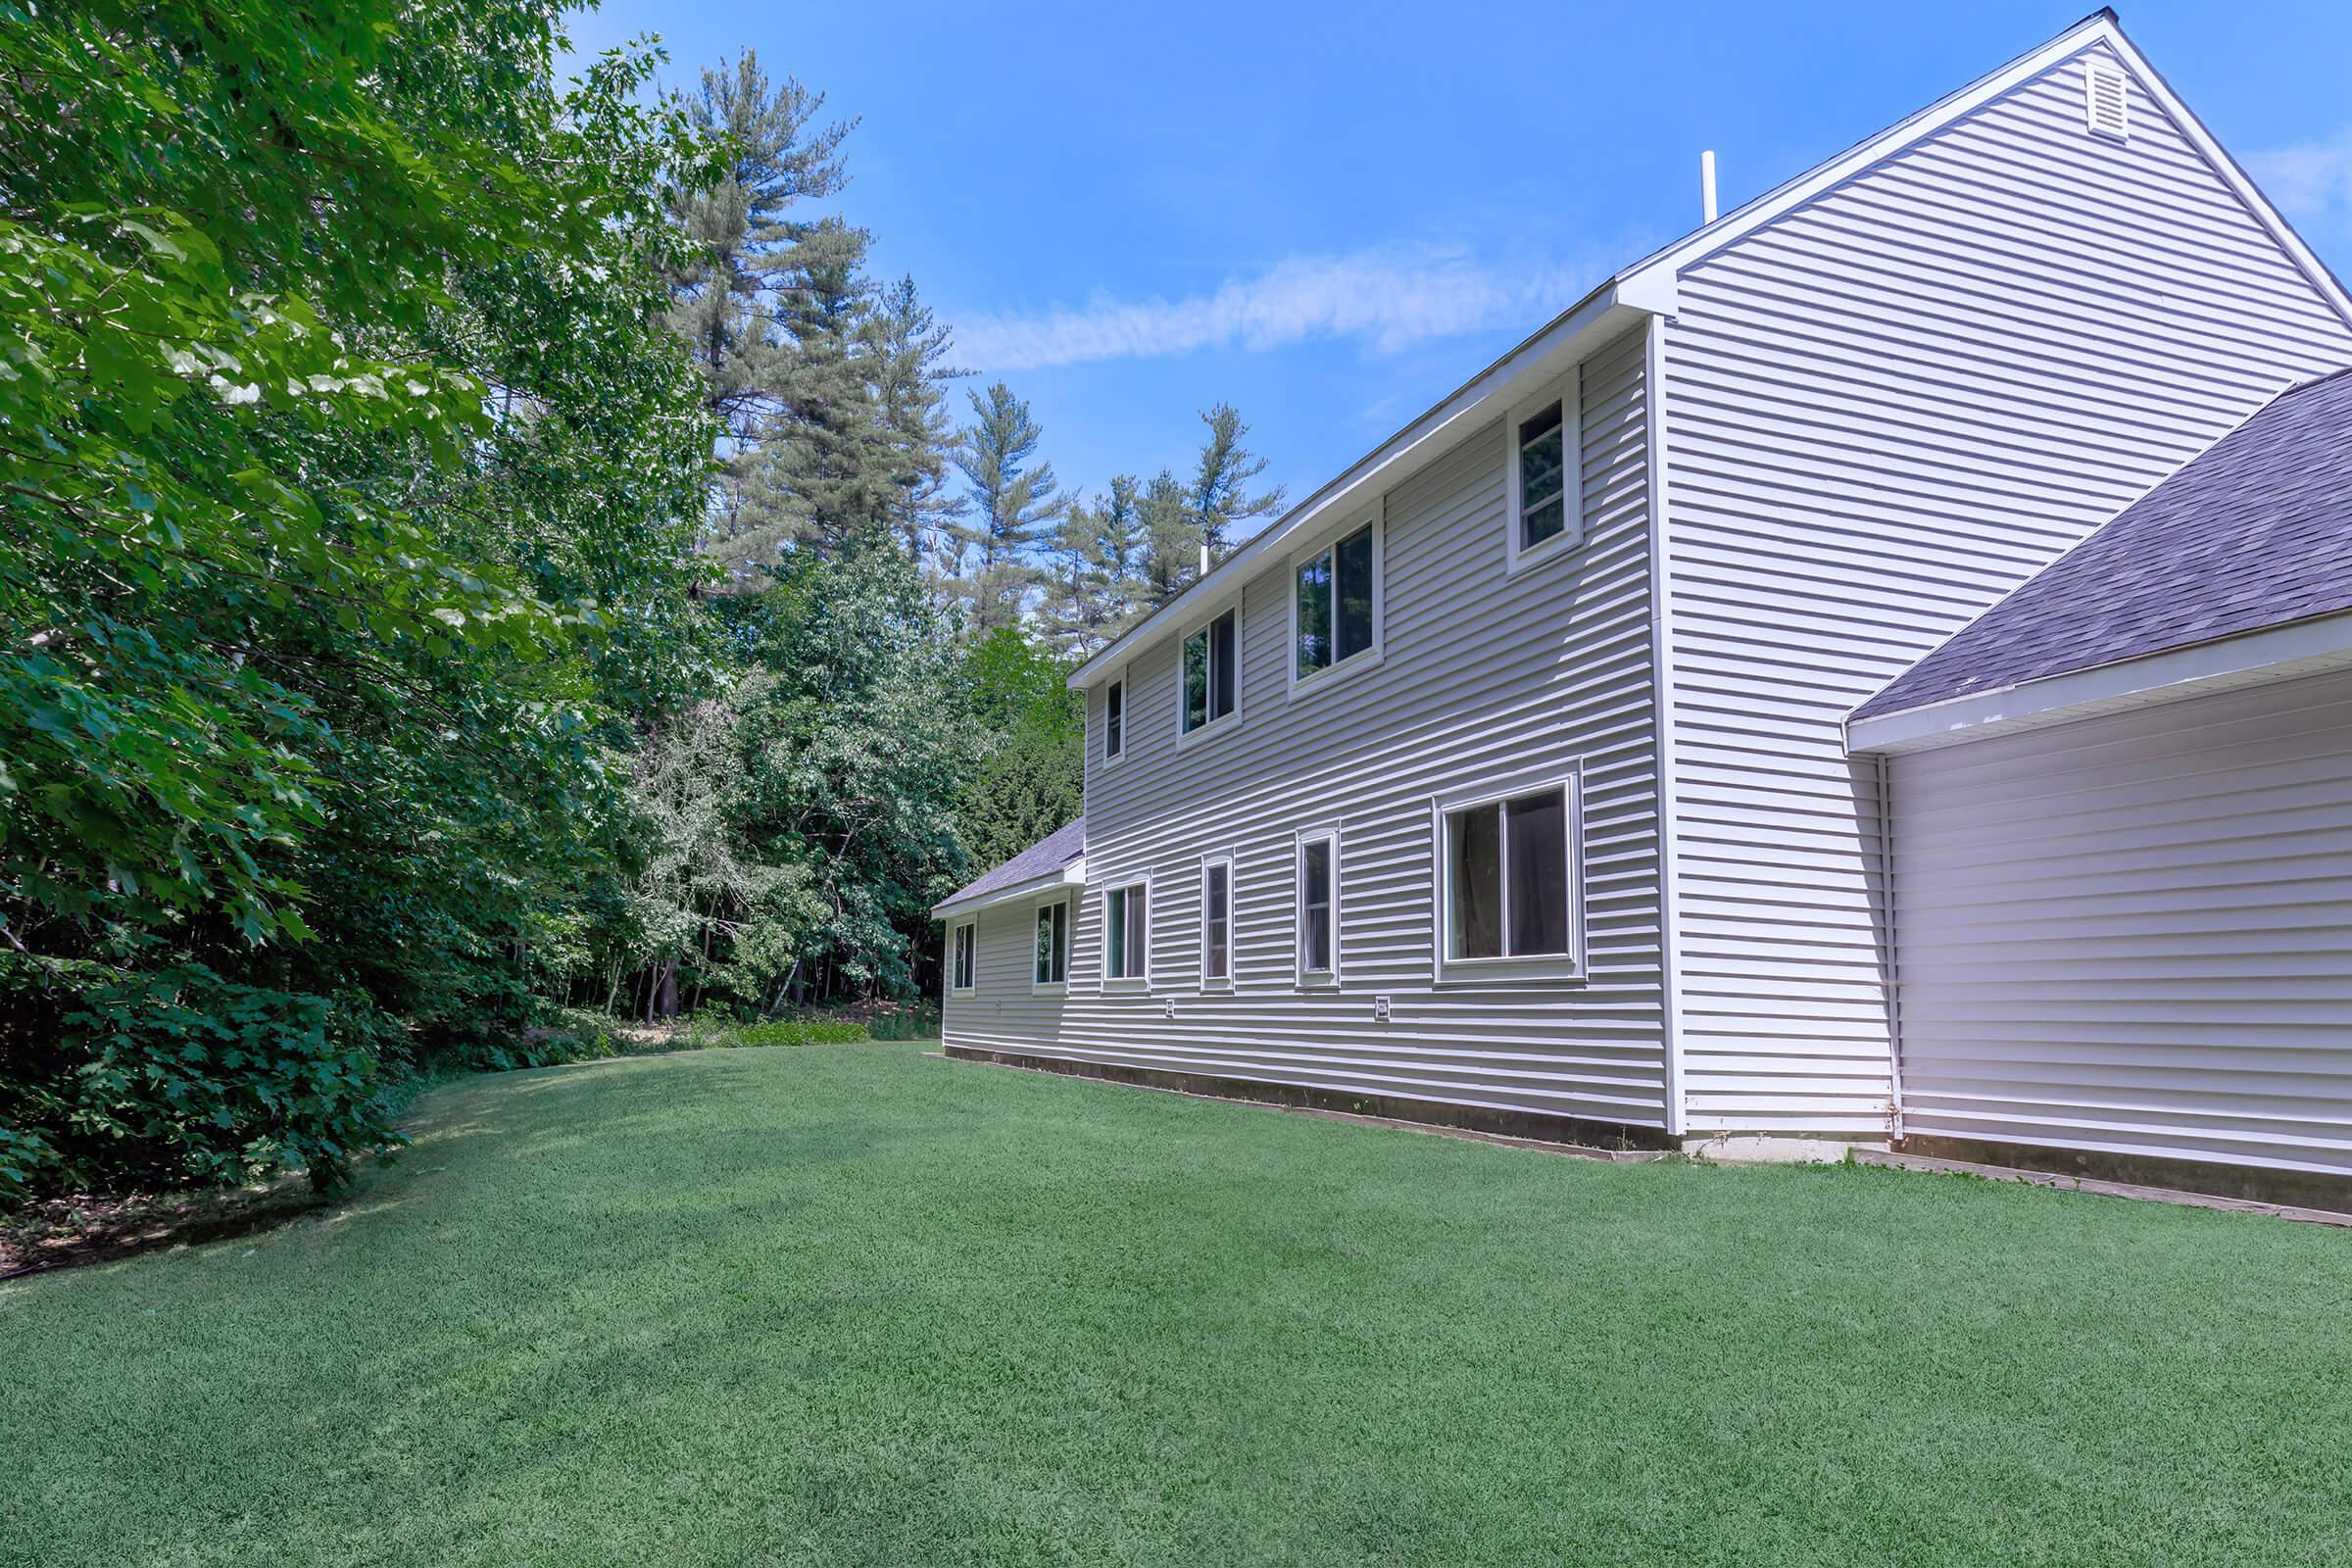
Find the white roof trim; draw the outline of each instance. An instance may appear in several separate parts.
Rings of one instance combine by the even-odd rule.
[[[1195,622],[1203,609],[1230,596],[1249,576],[1287,554],[1287,543],[1322,522],[1379,497],[1406,471],[1453,445],[1492,418],[1523,387],[1555,376],[1608,340],[1650,315],[1671,314],[1677,306],[1671,278],[1606,282],[1253,537],[1205,575],[1069,674],[1068,686],[1079,690],[1099,682],[1184,624]]]
[[[2348,325],[2352,323],[2352,297],[2123,32],[2113,12],[2103,8],[2038,47],[1650,256],[1627,268],[1266,528],[1195,584],[1072,672],[1069,687],[1086,689],[1165,637],[1206,602],[1223,596],[1284,549],[1285,542],[1360,500],[1494,416],[1489,400],[1507,401],[1517,388],[1550,374],[1641,317],[1677,313],[1679,272],[2077,54],[2087,45],[2103,42],[2116,53]]]
[[[2340,317],[2352,325],[2352,297],[2124,33],[2112,10],[2102,9],[2032,51],[1875,135],[1842,154],[1749,202],[1617,274],[1622,284],[1661,270],[1671,276],[1861,172],[1902,147],[1923,138],[2069,59],[2089,44],[2103,42],[2110,47],[2290,257]]]
[[[1083,886],[1085,879],[1085,862],[1083,857],[1063,868],[996,889],[985,895],[970,899],[952,898],[933,906],[931,911],[935,918],[964,915],[984,908],[1020,902],[1056,891],[1065,886]]]
[[[1848,722],[1846,732],[1848,753],[1902,754],[1988,738],[2120,710],[2352,666],[2352,611],[2302,620],[2082,670],[2072,671]]]

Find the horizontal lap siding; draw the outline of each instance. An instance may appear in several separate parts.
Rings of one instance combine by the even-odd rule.
[[[1252,578],[1243,592],[1243,689],[1232,730],[1177,745],[1177,649],[1163,645],[1128,667],[1128,756],[1102,764],[1101,693],[1090,710],[1088,879],[1067,1005],[1033,1035],[994,1030],[986,1044],[1093,1061],[1661,1126],[1665,1123],[1642,341],[1638,333],[1587,362],[1582,382],[1587,539],[1565,558],[1504,578],[1501,426],[1492,425],[1386,496],[1384,662],[1295,697],[1287,688],[1289,564]],[[1431,798],[1533,765],[1566,769],[1583,760],[1590,985],[1466,991],[1433,986]],[[1341,826],[1340,989],[1303,991],[1293,981],[1294,834],[1330,821]],[[1102,985],[1102,890],[1139,876],[1152,878],[1152,987],[1126,994]],[[1200,859],[1220,853],[1234,856],[1236,985],[1223,994],[1199,983]],[[1392,998],[1392,1020],[1375,1023],[1374,997]]]
[[[949,993],[943,1006],[943,1038],[946,1045],[985,1050],[1013,1051],[1028,1049],[1028,1043],[1054,1035],[1060,1026],[1062,996],[1034,990],[1036,899],[979,910],[976,919],[974,988],[969,994]]]
[[[1895,759],[1890,767],[1904,1047],[1905,1133],[2352,1174],[2352,675],[2331,674]]]
[[[1892,1094],[1875,770],[1843,754],[1841,716],[2015,585],[2291,381],[2352,362],[2352,334],[2139,84],[2128,144],[2084,132],[2080,61],[2069,62],[1684,272],[1666,349],[1678,882],[1686,1084],[1692,1128],[1885,1131]]]

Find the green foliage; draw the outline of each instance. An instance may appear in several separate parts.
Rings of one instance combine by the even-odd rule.
[[[334,1181],[352,1152],[389,1136],[369,1098],[389,1013],[415,1024],[427,1051],[526,1020],[532,944],[572,931],[626,820],[608,759],[632,710],[674,703],[706,679],[688,604],[711,435],[692,368],[660,319],[676,246],[662,189],[709,177],[709,150],[666,109],[641,107],[650,58],[609,54],[561,87],[552,7],[502,0],[315,7],[103,3],[60,9],[0,4],[0,933],[24,959],[0,1038],[12,1160],[41,1159],[43,1179],[219,1179],[278,1162]]]
[[[1070,665],[1022,631],[1007,626],[974,643],[963,663],[965,703],[973,729],[984,739],[981,757],[962,793],[958,827],[975,868],[998,864],[1071,821],[1084,811],[1084,709],[1082,699],[1065,685]]]
[[[748,1023],[732,1023],[697,1018],[685,1033],[688,1044],[698,1049],[795,1047],[860,1043],[870,1038],[866,1024],[846,1019],[807,1018],[761,1020]]]

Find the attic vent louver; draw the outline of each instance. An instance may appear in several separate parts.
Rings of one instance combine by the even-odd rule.
[[[2130,131],[2129,117],[2128,77],[2118,63],[2091,57],[2084,62],[2085,104],[2087,127],[2091,133],[2120,140],[2128,139]]]

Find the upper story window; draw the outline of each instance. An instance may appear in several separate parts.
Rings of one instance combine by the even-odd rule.
[[[1106,690],[1105,708],[1104,756],[1106,760],[1115,759],[1123,754],[1125,694],[1124,679],[1110,682]]]
[[[1362,655],[1378,653],[1380,632],[1380,528],[1369,521],[1326,547],[1295,562],[1293,606],[1294,684]]]
[[[1065,897],[1038,906],[1033,983],[1038,988],[1058,988],[1066,984],[1070,936],[1070,905]]]
[[[1190,734],[1232,714],[1238,707],[1239,662],[1238,610],[1227,610],[1185,638],[1182,659],[1182,733]]]
[[[1579,972],[1581,942],[1577,909],[1581,883],[1574,850],[1581,841],[1580,780],[1571,777],[1444,806],[1439,812],[1440,914],[1443,965],[1452,978],[1483,974],[1513,978],[1535,975],[1573,976]]]
[[[1562,384],[1515,410],[1506,421],[1507,561],[1510,569],[1565,550],[1582,532],[1581,433],[1575,371]]]
[[[974,922],[966,920],[956,924],[951,929],[951,989],[959,992],[969,992],[975,988],[976,974],[976,939]]]

